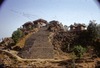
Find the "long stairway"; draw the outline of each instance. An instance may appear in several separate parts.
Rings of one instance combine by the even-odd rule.
[[[27,39],[24,47],[23,50],[20,55],[21,55],[21,57],[29,59],[52,59],[53,57],[53,46],[51,42],[51,37],[49,36],[51,36],[50,32],[46,30],[46,27],[41,27],[43,28],[40,28],[38,32],[34,34]]]

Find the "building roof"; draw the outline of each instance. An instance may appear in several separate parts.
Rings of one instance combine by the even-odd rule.
[[[43,19],[38,19],[32,22],[35,24],[36,24],[40,22],[47,24],[47,21]]]
[[[31,22],[26,22],[26,23],[21,26],[24,26],[33,25],[33,23]]]
[[[70,25],[70,27],[80,27],[78,26],[87,27],[85,26],[87,25],[83,24],[78,23],[80,24],[74,23],[74,25]]]

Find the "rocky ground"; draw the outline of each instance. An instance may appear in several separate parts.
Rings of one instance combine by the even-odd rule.
[[[72,60],[72,58],[70,58],[66,57],[70,55],[64,56],[62,54],[63,58],[55,59],[57,58],[53,59],[25,59],[21,58],[18,56],[16,51],[8,50],[10,51],[6,50],[0,50],[0,67],[7,68],[41,68],[39,67],[44,68],[73,68],[75,66],[77,68],[99,68],[100,63],[100,59],[98,58],[93,59],[89,58],[87,58],[79,60]]]

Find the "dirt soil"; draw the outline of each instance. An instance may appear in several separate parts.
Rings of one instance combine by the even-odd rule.
[[[77,68],[96,68],[97,65],[99,68],[100,62],[100,58],[98,58],[94,59],[94,60],[89,58],[82,60],[77,60],[76,62],[76,59],[74,64],[74,61],[72,60],[73,59],[66,57],[70,55],[65,56],[64,55],[62,60],[62,57],[57,59],[24,59],[18,56],[16,51],[14,51],[8,50],[10,51],[6,50],[0,50],[0,67],[2,67],[7,68],[5,67],[12,68],[10,67],[15,68],[41,68],[39,67],[44,68],[73,68],[75,66]]]

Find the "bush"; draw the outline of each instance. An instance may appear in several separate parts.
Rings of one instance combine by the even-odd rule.
[[[15,43],[17,43],[19,39],[23,36],[23,32],[19,29],[17,29],[17,30],[13,32],[12,36],[12,40],[13,39]]]
[[[75,45],[73,50],[77,58],[78,57],[80,59],[86,51],[86,48],[82,47],[81,45],[77,45],[76,47]]]

